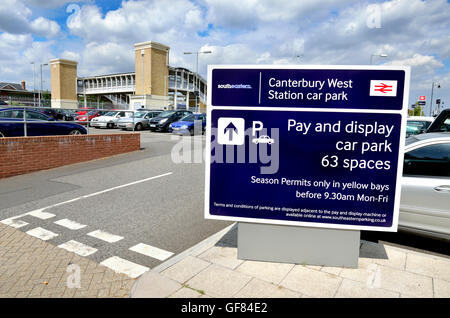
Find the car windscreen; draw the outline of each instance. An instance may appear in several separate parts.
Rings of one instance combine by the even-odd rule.
[[[105,116],[114,116],[119,112],[109,112],[104,115]]]
[[[184,117],[181,120],[181,121],[194,122],[194,120],[197,120],[197,115],[188,115]]]
[[[156,117],[160,118],[165,118],[169,117],[175,113],[174,111],[167,111],[163,112]]]
[[[137,112],[131,117],[138,118],[142,118],[148,113],[146,112]]]

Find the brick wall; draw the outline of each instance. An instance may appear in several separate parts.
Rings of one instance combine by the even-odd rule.
[[[122,153],[134,151],[140,149],[140,134],[136,133],[129,133],[125,134],[95,135],[59,136],[27,137],[0,138],[0,178],[3,178],[35,171],[48,169],[75,163],[102,158]]]

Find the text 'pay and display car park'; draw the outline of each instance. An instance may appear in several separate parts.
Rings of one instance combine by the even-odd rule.
[[[207,144],[213,155],[207,157],[206,174],[205,212],[207,217],[215,219],[349,229],[364,229],[396,231],[400,199],[400,178],[402,173],[407,101],[404,97],[409,89],[409,68],[377,68],[321,66],[316,68],[235,67],[217,66],[209,69],[211,107],[208,113],[210,119],[207,131],[216,131],[217,138],[212,140],[208,134]],[[237,152],[230,154],[232,144]],[[241,185],[239,189],[233,187],[234,182]],[[240,83],[226,86],[222,83]]]

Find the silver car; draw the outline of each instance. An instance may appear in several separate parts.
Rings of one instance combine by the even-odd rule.
[[[413,232],[443,239],[450,240],[450,133],[427,133],[423,134],[410,136],[406,140],[399,220],[399,229]]]
[[[140,131],[144,129],[148,129],[149,127],[149,120],[154,117],[155,117],[161,113],[163,111],[151,110],[152,111],[145,110],[147,111],[137,111],[133,116],[125,118],[121,118],[117,123],[117,127],[124,130],[133,130],[133,126],[135,131]]]

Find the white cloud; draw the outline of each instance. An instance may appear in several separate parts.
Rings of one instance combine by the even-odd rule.
[[[58,35],[60,31],[60,26],[54,21],[52,21],[42,17],[40,17],[31,22],[31,27],[32,33],[43,37],[52,38]]]

